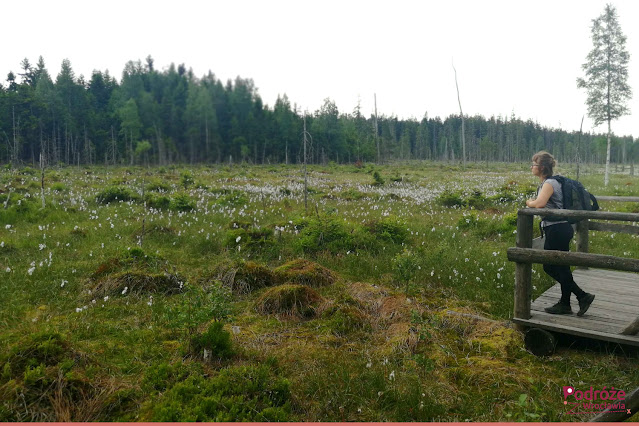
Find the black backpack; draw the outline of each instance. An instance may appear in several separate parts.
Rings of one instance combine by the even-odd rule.
[[[556,175],[548,178],[557,180],[561,184],[563,195],[563,208],[570,210],[578,210],[595,211],[600,209],[596,198],[586,190],[580,182],[560,175]],[[575,223],[580,221],[582,219],[569,218],[545,217],[544,219],[548,221],[561,221],[566,220],[570,223]]]

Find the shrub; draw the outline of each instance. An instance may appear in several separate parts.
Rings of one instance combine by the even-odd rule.
[[[194,354],[198,355],[203,354],[205,359],[209,357],[221,359],[231,358],[234,354],[234,351],[232,347],[231,336],[229,332],[223,329],[224,323],[215,320],[203,333],[196,335],[191,338],[191,348]]]
[[[464,204],[475,209],[479,210],[483,210],[491,205],[490,201],[482,195],[481,191],[475,191],[465,200]]]
[[[378,171],[374,171],[373,174],[373,183],[372,185],[376,186],[383,185],[385,182],[385,180],[383,179]]]
[[[437,198],[436,201],[440,204],[445,207],[463,207],[464,203],[460,194],[446,191],[440,194]]]
[[[344,191],[343,191],[338,194],[338,197],[347,201],[350,201],[359,200],[365,197],[367,195],[366,194],[354,189],[349,189]]]
[[[307,225],[302,228],[298,239],[294,243],[296,248],[306,253],[315,253],[320,251],[327,250],[334,254],[338,252],[344,252],[356,249],[353,233],[354,229],[348,229],[346,223],[342,220],[330,218],[315,219],[309,220]]]
[[[379,220],[374,220],[364,224],[365,229],[376,238],[397,244],[405,242],[408,236],[408,231],[405,223],[394,217],[386,217]]]
[[[188,171],[185,171],[181,173],[180,178],[180,185],[185,189],[186,189],[192,185],[193,185],[194,181],[192,174]]]
[[[222,321],[228,318],[231,314],[231,296],[227,289],[218,282],[214,282],[212,285],[205,288],[198,286],[186,286],[184,294],[179,297],[174,298],[173,303],[164,307],[159,309],[161,312],[170,328],[180,330],[185,333],[186,341],[190,343],[191,338],[201,324],[213,320],[218,321]]]
[[[306,285],[292,284],[286,284],[268,289],[255,303],[255,310],[262,314],[288,314],[303,317],[309,317],[314,316],[319,305],[323,302],[323,298],[314,290]]]
[[[216,204],[226,206],[241,206],[249,203],[249,200],[247,196],[243,191],[233,190],[224,190],[222,195],[216,202]]]
[[[60,182],[57,182],[53,184],[52,183],[51,188],[53,191],[62,192],[66,191],[67,189],[66,185]]]
[[[482,218],[474,214],[467,215],[460,218],[457,223],[457,227],[461,230],[469,230],[476,234],[479,238],[488,238],[503,234],[511,234],[516,228],[516,214],[515,212],[514,223],[512,214],[506,216],[501,220],[497,220]]]
[[[102,191],[97,194],[96,198],[97,202],[102,204],[106,204],[115,201],[127,201],[132,200],[138,198],[129,189],[121,186],[112,186],[106,188]]]
[[[158,180],[154,180],[147,184],[145,188],[147,191],[166,192],[170,191],[171,188],[170,185],[165,182],[163,182]]]
[[[398,281],[406,285],[405,291],[408,293],[410,282],[416,275],[418,264],[417,257],[410,251],[404,248],[403,252],[397,254],[392,260],[392,267]]]
[[[170,203],[170,208],[173,210],[184,212],[195,210],[196,206],[194,201],[186,194],[179,194],[174,196]]]
[[[225,246],[229,248],[236,248],[239,246],[245,250],[258,251],[271,246],[275,243],[272,241],[273,231],[272,229],[251,227],[247,229],[240,227],[240,228],[229,231],[225,239]]]
[[[153,194],[146,194],[145,199],[147,206],[157,209],[168,209],[171,205],[171,200],[166,196],[160,196]]]

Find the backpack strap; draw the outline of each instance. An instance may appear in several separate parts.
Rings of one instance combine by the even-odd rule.
[[[592,201],[592,211],[596,211],[600,209],[599,208],[598,202],[595,196],[589,193],[591,201]]]

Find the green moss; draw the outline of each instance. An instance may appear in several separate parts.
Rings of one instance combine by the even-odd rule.
[[[266,366],[244,366],[223,369],[213,377],[207,377],[200,375],[192,375],[174,385],[164,393],[146,403],[142,409],[142,420],[147,421],[176,422],[181,421],[222,421],[226,422],[249,421],[287,421],[291,419],[290,386],[288,381],[277,376]]]
[[[326,324],[331,330],[335,334],[339,336],[345,336],[357,331],[361,331],[370,332],[372,329],[370,322],[366,314],[356,307],[349,305],[337,305],[328,309],[322,313],[322,318],[327,320]]]

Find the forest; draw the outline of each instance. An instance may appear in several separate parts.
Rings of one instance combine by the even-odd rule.
[[[178,163],[196,164],[209,163],[293,164],[303,162],[304,124],[308,132],[307,162],[319,164],[329,163],[382,162],[417,159],[461,161],[461,115],[452,114],[445,118],[424,116],[420,119],[381,115],[365,116],[358,104],[350,112],[340,111],[330,97],[314,112],[304,112],[284,94],[271,106],[264,103],[253,80],[239,77],[223,82],[211,73],[199,78],[183,64],[157,70],[152,57],[126,63],[119,81],[107,71],[94,71],[88,80],[83,75],[75,76],[70,60],[64,59],[60,72],[53,80],[41,55],[34,66],[26,57],[20,64],[20,72],[8,74],[5,84],[0,84],[0,163],[37,164],[42,153],[47,164],[58,165],[100,164],[107,165],[164,165]],[[544,127],[530,119],[524,120],[513,114],[509,117],[464,116],[467,160],[472,162],[495,161],[504,162],[527,161],[532,153],[542,149],[550,150],[560,162],[605,163],[606,135]],[[611,161],[618,164],[633,163],[638,155],[637,140],[631,136],[613,137]]]

